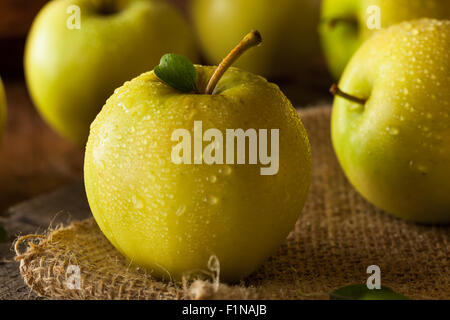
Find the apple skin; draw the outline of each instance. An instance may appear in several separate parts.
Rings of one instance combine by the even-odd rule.
[[[307,70],[319,59],[321,54],[317,29],[319,23],[320,9],[320,1],[312,0],[277,0],[276,4],[271,0],[195,0],[191,2],[191,11],[199,40],[208,63],[217,65],[228,52],[232,48],[240,41],[243,34],[256,29],[263,35],[264,46],[255,49],[240,58],[234,65],[254,73],[271,78],[293,77],[298,76],[300,72]]]
[[[90,0],[61,0],[49,2],[40,12],[34,22],[27,40],[24,65],[28,87],[34,102],[40,113],[55,130],[67,138],[82,145],[86,142],[90,125],[106,100],[118,86],[157,65],[161,56],[169,52],[182,54],[196,62],[197,58],[194,36],[183,17],[171,6],[165,2],[146,0],[130,0],[125,2],[125,6],[118,14],[102,15]],[[70,5],[77,5],[81,11],[81,29],[72,30],[66,27],[70,14],[65,12]]]
[[[424,223],[450,223],[450,90],[450,21],[423,19],[410,22],[405,22],[383,30],[367,41],[354,55],[341,78],[339,86],[341,90],[351,95],[368,100],[364,106],[339,97],[335,98],[332,115],[332,138],[334,148],[340,163],[349,180],[359,193],[376,206],[402,219]]]
[[[370,30],[367,26],[367,20],[369,16],[366,11],[369,6],[376,5],[380,8],[381,14],[381,28],[385,28],[404,21],[421,18],[450,19],[450,1],[432,0],[424,1],[420,0],[324,0],[322,4],[321,14],[322,22],[319,29],[322,46],[326,57],[331,74],[338,80],[345,67],[352,56],[364,41],[374,34],[377,30]],[[350,21],[338,23],[334,26],[330,26],[326,21],[339,18],[350,19]],[[355,22],[350,23],[351,19]]]
[[[3,84],[1,78],[0,79],[0,142],[1,142],[5,124],[6,120],[6,98],[4,89]]]
[[[191,271],[206,270],[209,258],[216,254],[220,263],[220,280],[235,282],[251,273],[276,251],[293,228],[304,205],[311,179],[311,152],[307,134],[296,111],[277,86],[268,82],[263,78],[236,68],[230,68],[219,82],[214,95],[182,93],[165,84],[151,72],[141,75],[117,90],[108,101],[93,123],[87,145],[85,159],[85,186],[91,210],[101,230],[116,248],[137,265],[152,271],[155,276],[180,280]],[[278,175],[260,176],[261,165],[201,164],[174,164],[171,160],[172,147],[177,143],[170,140],[173,131],[180,128],[189,129],[192,135],[194,121],[203,121],[203,132],[210,128],[217,128],[224,134],[226,129],[280,129]],[[216,68],[197,66],[200,88],[204,86]]]

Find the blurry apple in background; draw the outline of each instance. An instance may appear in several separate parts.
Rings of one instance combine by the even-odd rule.
[[[3,134],[4,127],[6,118],[6,100],[5,93],[1,78],[0,79],[0,142],[1,142]]]
[[[373,19],[380,17],[380,27],[384,28],[400,22],[420,18],[450,19],[450,1],[444,0],[350,0],[324,0],[322,5],[320,33],[323,49],[332,75],[338,80],[348,62],[359,46],[373,34],[378,29],[369,29],[367,23],[369,22],[370,28],[376,27],[376,23]],[[379,12],[374,6],[378,6]]]
[[[28,37],[25,54],[25,69],[27,84],[33,100],[41,114],[56,131],[73,141],[82,144],[86,142],[90,125],[108,97],[113,93],[114,89],[143,72],[153,69],[163,54],[170,52],[184,55],[197,62],[197,55],[194,38],[189,26],[179,12],[166,2],[159,0],[56,0],[49,3],[43,8],[35,20]],[[79,30],[76,26],[77,19],[77,8],[79,8]]]
[[[320,48],[317,30],[319,22],[320,0],[192,0],[191,11],[201,46],[209,64],[218,64],[232,46],[238,43],[242,35],[252,29],[258,29],[264,36],[264,46],[257,48],[236,62],[236,66],[244,69],[270,78],[281,77],[292,77],[298,75],[300,71],[310,68],[320,56]]]
[[[340,81],[339,88],[334,87],[337,96],[334,103],[332,118],[332,131],[333,145],[341,165],[349,180],[363,196],[378,207],[403,219],[426,223],[450,223],[450,36],[450,21],[423,19],[393,26],[380,32],[363,44],[350,61]]]

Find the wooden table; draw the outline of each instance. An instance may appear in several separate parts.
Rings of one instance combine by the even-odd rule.
[[[7,228],[9,236],[9,242],[0,244],[0,299],[36,299],[37,297],[24,283],[18,271],[18,263],[13,262],[13,253],[11,243],[15,236],[44,230],[49,223],[47,217],[38,212],[21,217],[11,219],[7,209],[17,203],[58,188],[82,180],[83,147],[73,145],[59,136],[44,122],[31,103],[23,79],[5,81],[8,104],[8,116],[6,129],[0,151],[0,224],[8,223]]]
[[[32,104],[25,87],[23,80],[14,80],[5,82],[8,104],[8,116],[6,129],[0,151],[0,212],[4,212],[7,208],[16,203],[42,193],[53,190],[59,187],[82,179],[83,147],[73,145],[56,134],[41,118]]]

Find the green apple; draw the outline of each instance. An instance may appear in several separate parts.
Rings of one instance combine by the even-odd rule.
[[[242,35],[250,30],[255,29],[259,30],[264,36],[265,45],[250,52],[236,63],[236,66],[251,72],[268,77],[292,77],[309,68],[320,55],[320,48],[317,27],[319,23],[320,9],[320,0],[277,0],[276,4],[271,0],[193,0],[191,9],[199,40],[207,61],[213,64],[218,64],[228,51],[232,47],[240,40]]]
[[[1,141],[5,123],[6,117],[6,99],[4,89],[1,78],[0,79],[0,141]]]
[[[35,104],[42,115],[54,129],[71,140],[81,144],[85,143],[89,132],[89,127],[106,100],[116,88],[126,81],[154,67],[163,53],[172,52],[182,54],[196,60],[196,50],[193,34],[183,17],[170,5],[163,1],[151,0],[56,0],[48,3],[36,17],[27,40],[25,56],[25,70],[28,87]]]
[[[362,45],[350,61],[340,81],[338,95],[335,99],[332,116],[332,137],[334,148],[340,163],[350,182],[366,199],[378,207],[400,218],[423,223],[450,223],[450,46],[450,20],[421,19],[402,23],[381,31]]]
[[[208,261],[215,256],[220,264],[220,280],[237,281],[253,271],[278,248],[292,229],[304,205],[311,178],[311,156],[308,138],[298,114],[278,87],[259,76],[237,68],[231,68],[219,77],[212,76],[216,67],[192,66],[198,77],[199,93],[184,93],[166,84],[152,71],[139,76],[118,89],[108,101],[93,123],[87,145],[85,159],[85,186],[91,210],[102,231],[115,247],[136,264],[152,271],[154,275],[178,280],[196,270],[207,270]],[[206,146],[198,158],[195,152],[198,133],[206,141],[205,135],[212,128],[225,136],[226,132],[239,128],[246,130],[266,131],[279,130],[278,170],[270,175],[263,175],[261,170],[265,167],[261,162],[250,164],[250,141],[243,154],[248,154],[246,162],[239,164],[224,162],[206,163],[205,153],[209,145],[219,146],[224,154],[235,149],[228,146],[228,140],[221,143],[215,138]],[[173,161],[172,155],[174,148],[173,134],[182,128],[194,136],[194,149],[188,159],[201,160],[197,164],[179,163]],[[196,125],[200,120],[203,125],[199,132]],[[205,83],[217,83],[215,89]],[[271,146],[275,138],[271,135]],[[273,149],[265,145],[274,155]],[[259,153],[262,144],[259,139]]]
[[[444,19],[450,19],[450,1],[434,0],[339,0],[324,0],[322,6],[322,22],[320,28],[321,41],[330,71],[337,80],[340,77],[346,65],[359,46],[373,34],[378,30],[377,27],[385,28],[401,22],[425,17],[429,18]],[[379,23],[378,27],[375,19],[379,17]],[[379,11],[375,8],[372,6],[377,6]]]

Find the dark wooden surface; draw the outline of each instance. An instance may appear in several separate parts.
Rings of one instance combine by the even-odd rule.
[[[68,211],[78,214],[77,207],[82,202],[69,200],[65,207],[66,211],[60,212],[62,208],[57,202],[44,200],[40,198],[34,199],[23,205],[15,205],[19,202],[24,201],[33,197],[82,180],[83,147],[74,146],[57,135],[43,121],[32,105],[22,80],[9,80],[5,82],[8,104],[8,117],[6,129],[0,151],[0,225],[4,226],[7,231],[9,239],[6,243],[0,244],[0,299],[32,299],[37,298],[23,282],[18,271],[18,263],[13,261],[12,242],[18,235],[45,231],[54,217],[57,213],[55,223],[69,219]],[[80,197],[79,192],[68,192],[68,196]],[[49,203],[45,210],[39,205],[43,203]],[[49,200],[53,199],[51,195],[43,199]]]
[[[8,242],[0,244],[0,300],[5,299],[19,299],[23,300],[40,298],[35,293],[31,291],[23,281],[19,272],[19,263],[13,260],[14,256],[13,243],[17,236],[33,233],[41,234],[50,227],[55,227],[61,224],[67,225],[73,220],[80,220],[90,216],[90,211],[84,191],[83,183],[78,183],[68,187],[64,187],[58,190],[11,207],[0,219],[0,224],[4,225],[8,235]]]

